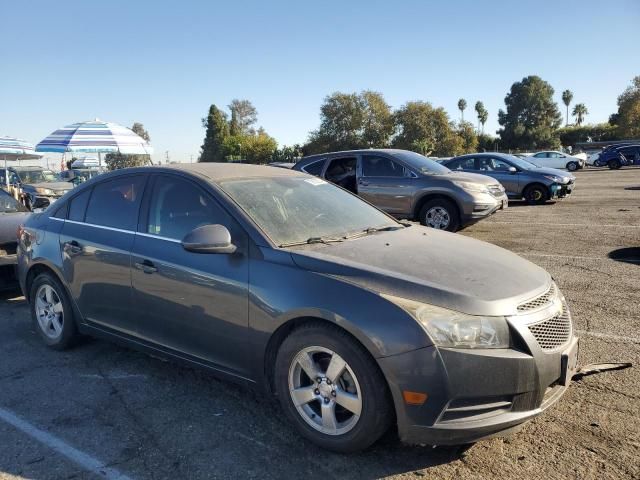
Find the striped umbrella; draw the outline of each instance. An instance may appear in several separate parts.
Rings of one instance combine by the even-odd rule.
[[[98,153],[101,162],[101,154],[118,152],[122,154],[153,154],[153,149],[150,144],[130,129],[114,123],[97,120],[77,123],[69,125],[55,131],[35,146],[37,152],[55,152],[62,153],[69,152]]]
[[[4,157],[5,181],[5,185],[9,186],[7,163],[8,160],[32,159],[38,159],[42,157],[42,155],[35,152],[33,144],[13,137],[3,136],[5,137],[0,137],[0,157]]]

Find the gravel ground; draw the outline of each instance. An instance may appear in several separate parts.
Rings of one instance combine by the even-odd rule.
[[[392,432],[364,454],[345,456],[324,452],[298,437],[269,399],[212,378],[209,374],[166,362],[95,339],[63,354],[46,349],[31,330],[26,303],[18,292],[8,292],[0,300],[0,414],[10,412],[46,434],[52,435],[105,466],[99,476],[0,419],[0,478],[68,479],[117,478],[119,473],[133,479],[276,478],[469,478],[599,478],[640,478],[640,370],[636,368],[593,375],[574,383],[561,401],[510,438],[484,441],[467,448],[406,447],[398,442]],[[577,172],[577,187],[572,197],[549,206],[512,205],[509,209],[464,231],[463,234],[500,245],[522,255],[550,271],[568,299],[581,340],[580,364],[614,361],[640,362],[640,191],[624,188],[640,185],[640,169],[592,170]],[[619,255],[636,258],[636,262],[622,262],[609,257]]]

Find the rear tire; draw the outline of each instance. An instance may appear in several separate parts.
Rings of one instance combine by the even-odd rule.
[[[532,205],[538,205],[546,203],[549,198],[549,194],[548,189],[544,186],[540,184],[534,184],[527,187],[524,191],[524,197],[527,202]]]
[[[419,220],[422,225],[442,230],[453,232],[457,231],[460,226],[460,219],[456,205],[451,201],[444,198],[436,198],[426,202],[422,207],[419,213]]]
[[[616,170],[621,168],[621,163],[619,159],[613,159],[609,161],[608,164],[609,169]]]
[[[567,170],[570,171],[575,171],[579,168],[579,164],[573,160],[566,165]]]
[[[38,275],[32,283],[29,294],[30,307],[33,325],[36,331],[48,347],[57,350],[63,350],[69,348],[75,344],[79,337],[75,321],[73,309],[65,289],[58,279],[53,274],[46,272]]]
[[[378,440],[389,428],[393,419],[392,402],[385,379],[368,351],[341,329],[319,323],[311,323],[294,330],[283,342],[277,354],[274,376],[275,388],[284,412],[301,435],[320,447],[337,452],[345,453],[363,450]]]

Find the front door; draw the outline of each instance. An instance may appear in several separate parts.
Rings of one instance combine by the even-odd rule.
[[[146,180],[146,175],[131,175],[100,183],[91,189],[85,190],[71,199],[66,219],[60,235],[60,246],[62,255],[64,276],[83,316],[88,322],[133,335],[135,320],[130,311],[131,299],[130,254],[134,239],[140,204]]]
[[[358,176],[358,194],[372,204],[388,213],[396,215],[407,215],[411,213],[412,198],[414,193],[416,176],[404,166],[385,156],[373,154],[369,155],[362,155]]]
[[[248,328],[248,237],[244,231],[219,204],[213,196],[193,181],[178,175],[160,174],[154,176],[150,193],[144,202],[140,222],[132,251],[133,308],[137,319],[137,334],[143,339],[179,353],[194,357],[224,371],[243,376],[248,372],[245,348],[240,347],[247,342]],[[220,224],[228,227],[237,250],[234,254],[195,253],[183,249],[181,242],[184,236],[195,228],[207,224]]]

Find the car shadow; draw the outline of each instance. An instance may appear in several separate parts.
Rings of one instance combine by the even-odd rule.
[[[640,265],[640,247],[626,247],[611,251],[608,255],[609,258],[620,262],[631,263],[631,264]]]

